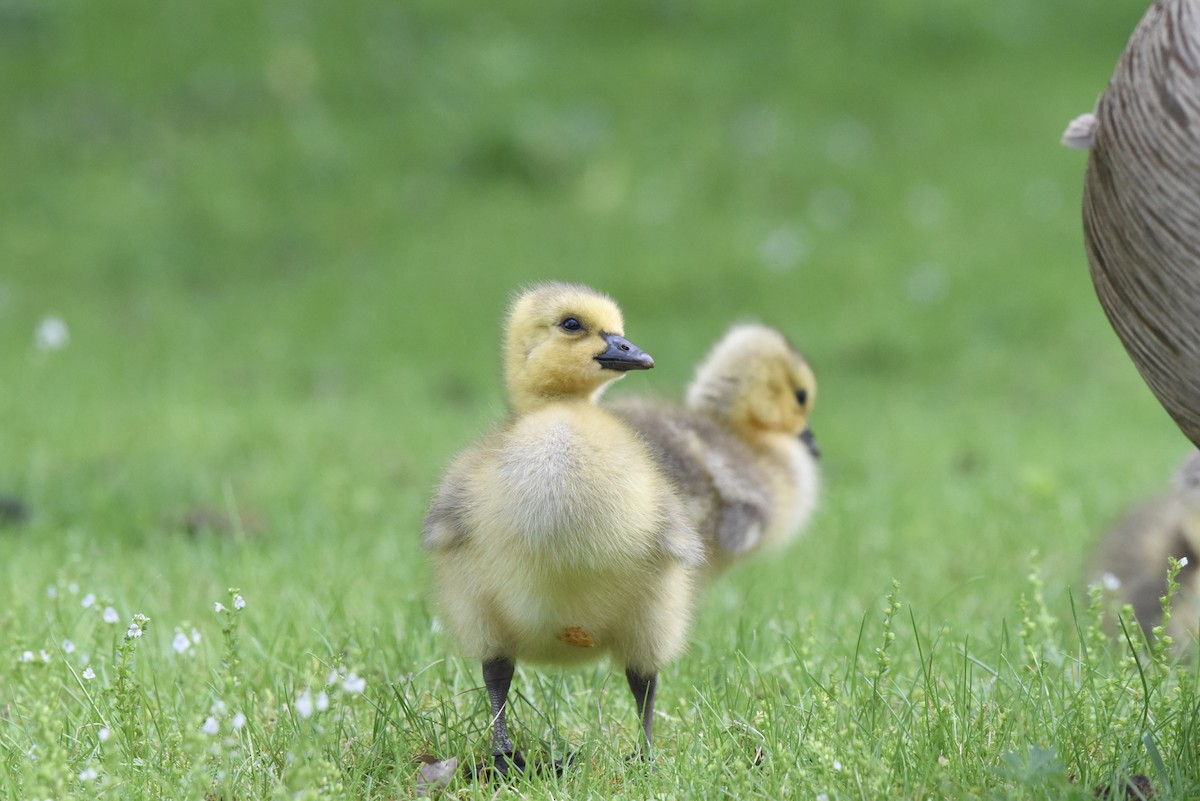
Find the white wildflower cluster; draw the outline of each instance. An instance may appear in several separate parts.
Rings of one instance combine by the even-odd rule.
[[[354,672],[347,672],[343,667],[330,672],[326,679],[326,686],[339,685],[344,692],[352,694],[361,694],[365,691],[366,685],[366,680]]]
[[[71,595],[78,595],[79,591],[79,586],[77,582],[72,581],[65,584],[60,580],[59,582],[47,585],[46,590],[46,597],[51,600],[55,600],[59,597],[62,590],[65,589]]]
[[[194,627],[190,627],[190,631],[185,632],[183,627],[177,626],[175,629],[175,635],[172,641],[172,648],[177,654],[182,655],[195,656],[195,647],[201,640],[201,633]]]
[[[229,588],[228,592],[232,597],[232,610],[235,612],[240,612],[246,608],[246,600],[236,588]],[[222,602],[218,601],[213,604],[214,613],[219,614],[231,611]]]
[[[238,710],[232,716],[228,716],[228,708],[223,700],[218,699],[213,702],[201,728],[206,735],[215,736],[220,733],[223,721],[228,718],[230,732],[236,733],[242,730],[247,722],[247,717],[242,711]]]
[[[53,656],[47,651],[42,649],[36,652],[29,650],[25,650],[21,653],[20,660],[23,663],[41,663],[45,664],[50,662]]]
[[[113,605],[104,602],[101,617],[104,622],[110,624],[116,624],[121,620],[120,615]],[[94,593],[90,592],[83,596],[80,603],[83,608],[88,609],[101,609],[102,604]]]
[[[325,688],[315,690],[306,686],[297,696],[294,706],[295,713],[302,719],[307,719],[317,712],[324,712],[331,707],[331,694],[346,696],[361,695],[366,690],[366,679],[353,671],[347,672],[345,668],[330,670],[325,680]]]
[[[147,627],[150,622],[150,618],[143,614],[139,613],[135,613],[127,630],[125,636],[125,641],[128,642],[142,637]]]
[[[50,664],[60,660],[66,663],[76,677],[86,681],[95,680],[97,673],[90,663],[92,658],[71,639],[64,637],[42,648],[29,647],[17,651],[17,662],[24,664]],[[69,596],[77,596],[81,608],[99,617],[105,624],[116,625],[120,623],[121,617],[115,606],[92,591],[81,594],[78,583],[59,580],[57,583],[48,585],[46,590],[47,598],[54,599]],[[123,638],[126,644],[143,636],[150,621],[146,615],[136,613],[132,618]],[[200,634],[193,629],[193,634],[198,640]]]
[[[330,707],[330,699],[328,693],[322,690],[315,694],[309,688],[305,688],[296,699],[294,707],[297,714],[303,719],[309,718],[316,712],[324,712]]]

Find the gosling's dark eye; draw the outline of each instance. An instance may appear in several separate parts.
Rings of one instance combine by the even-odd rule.
[[[582,324],[574,317],[567,317],[559,324],[562,329],[569,332],[574,332],[582,330],[583,328]]]
[[[800,406],[804,406],[807,401],[807,391],[804,389],[799,389],[795,391],[795,396],[797,401]]]

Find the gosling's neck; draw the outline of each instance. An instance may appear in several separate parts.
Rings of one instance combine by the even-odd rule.
[[[596,386],[585,387],[548,384],[537,386],[524,385],[508,380],[507,385],[509,404],[513,416],[518,416],[534,412],[552,405],[575,404],[594,406],[611,381],[605,381]]]

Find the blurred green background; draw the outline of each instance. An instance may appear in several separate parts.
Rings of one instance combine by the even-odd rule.
[[[627,335],[657,358],[657,370],[628,378],[611,393],[678,396],[696,360],[730,322],[752,317],[781,327],[806,351],[821,380],[814,425],[825,453],[826,497],[807,538],[785,557],[748,566],[725,585],[741,596],[796,590],[780,607],[859,611],[899,577],[910,599],[937,618],[976,620],[1023,587],[1028,551],[1039,548],[1055,589],[1081,582],[1091,543],[1129,501],[1161,485],[1188,446],[1135,374],[1093,297],[1081,241],[1079,199],[1086,156],[1058,145],[1067,121],[1092,107],[1145,3],[1076,0],[796,2],[317,2],[0,0],[0,490],[29,504],[30,520],[0,532],[11,593],[34,590],[63,563],[116,579],[140,564],[139,590],[166,603],[193,577],[202,599],[257,565],[285,565],[272,592],[300,595],[319,586],[334,602],[423,596],[419,527],[432,487],[450,455],[504,415],[497,359],[499,320],[514,288],[552,277],[595,285],[624,305]],[[254,538],[248,547],[180,533],[188,514],[234,509]],[[66,347],[38,346],[35,333],[48,317],[66,323]]]

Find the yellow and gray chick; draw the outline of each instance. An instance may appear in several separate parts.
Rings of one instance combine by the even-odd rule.
[[[525,291],[512,304],[506,324],[503,358],[510,414],[501,427],[456,457],[443,478],[424,523],[423,544],[430,551],[437,603],[443,626],[467,655],[480,660],[492,709],[494,770],[503,773],[526,766],[506,731],[505,705],[516,661],[576,665],[606,655],[623,666],[641,718],[640,753],[648,759],[657,671],[682,651],[694,604],[693,578],[703,559],[703,547],[672,484],[646,444],[626,422],[595,403],[604,388],[628,371],[652,368],[652,358],[625,338],[622,314],[611,298],[582,286],[550,282]]]
[[[1138,504],[1113,528],[1098,548],[1092,567],[1092,578],[1114,592],[1122,602],[1130,604],[1139,623],[1147,636],[1162,622],[1161,597],[1167,593],[1168,556],[1187,561],[1176,576],[1180,589],[1172,604],[1172,619],[1167,631],[1181,644],[1187,636],[1195,637],[1200,619],[1200,481],[1200,451],[1193,451],[1175,473],[1172,490]]]
[[[819,490],[818,450],[808,422],[816,399],[816,377],[805,359],[780,331],[762,324],[735,325],[719,340],[699,366],[686,394],[685,407],[654,401],[621,402],[613,410],[643,436],[686,501],[689,517],[705,541],[707,573],[711,578],[749,554],[787,542],[801,530],[815,509]]]

